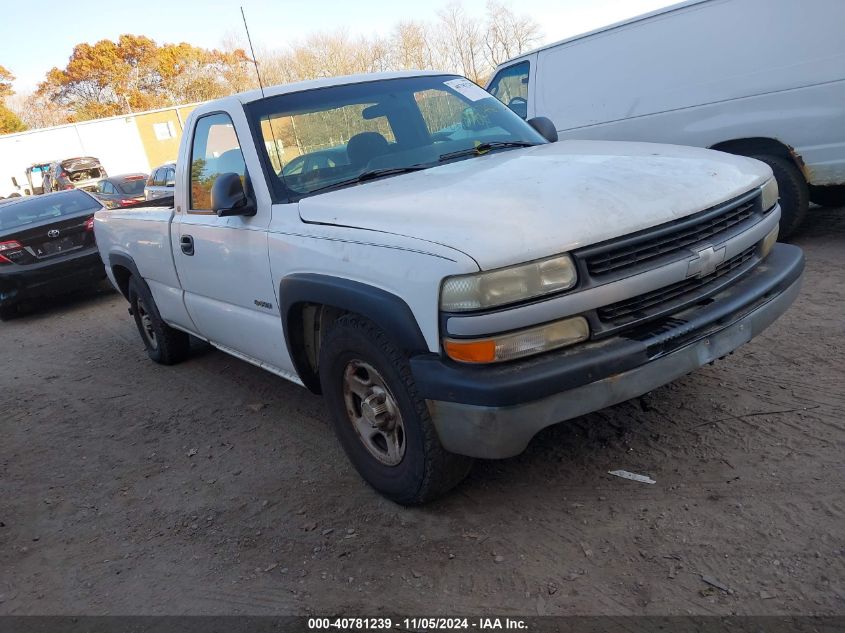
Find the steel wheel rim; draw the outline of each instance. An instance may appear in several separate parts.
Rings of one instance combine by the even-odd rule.
[[[356,359],[347,363],[343,375],[343,394],[347,417],[361,443],[378,462],[386,466],[397,466],[404,457],[406,446],[406,434],[398,405],[392,393],[379,373],[369,364]]]
[[[141,325],[141,333],[149,347],[155,351],[158,347],[157,338],[153,327],[152,320],[143,301],[139,298],[137,301],[136,307],[139,317]]]

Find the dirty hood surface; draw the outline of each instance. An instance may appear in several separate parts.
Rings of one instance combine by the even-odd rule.
[[[563,141],[552,144],[497,152],[407,174],[386,178],[302,199],[299,203],[300,216],[307,222],[339,225],[403,235],[449,246],[473,257],[484,270],[564,252],[644,229],[707,209],[759,186],[771,177],[771,169],[759,161],[704,149],[657,144],[598,141]]]

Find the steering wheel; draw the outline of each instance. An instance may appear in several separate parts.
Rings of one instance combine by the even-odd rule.
[[[447,142],[451,140],[450,134],[446,132],[440,131],[442,132],[437,132],[431,135],[432,143],[440,143]]]
[[[506,106],[519,116],[524,119],[527,117],[527,99],[518,96],[512,98]]]

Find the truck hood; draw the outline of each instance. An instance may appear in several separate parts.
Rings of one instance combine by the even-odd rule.
[[[772,178],[769,166],[755,160],[704,149],[659,144],[599,141],[563,141],[529,148],[502,151],[304,198],[299,203],[300,216],[306,222],[345,226],[407,236],[449,246],[474,258],[483,271],[579,248],[687,216],[736,197]]]

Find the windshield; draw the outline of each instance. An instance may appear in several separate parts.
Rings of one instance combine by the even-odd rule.
[[[29,224],[38,223],[87,212],[93,212],[101,208],[101,204],[89,195],[79,190],[71,190],[64,192],[43,196],[36,196],[0,206],[0,229],[6,229],[15,228]]]
[[[464,160],[486,152],[516,146],[546,143],[544,138],[490,94],[464,78],[446,75],[415,77],[350,84],[269,97],[246,105],[259,146],[264,149],[264,157],[278,200],[297,199],[332,186],[355,185],[358,177],[385,170],[395,173],[405,168],[431,167],[452,160]]]

